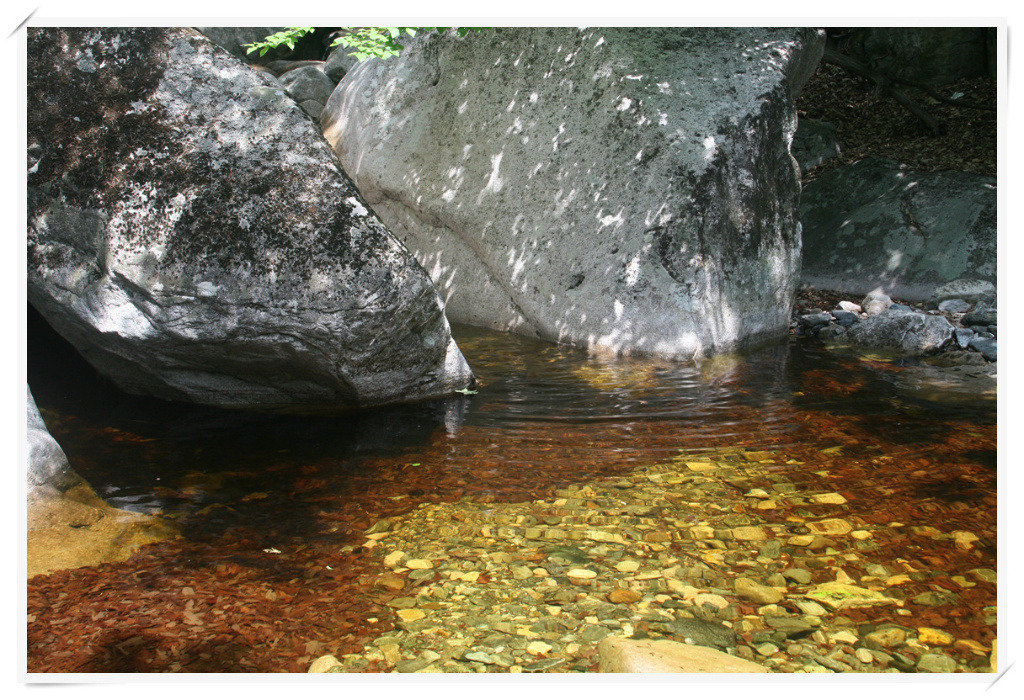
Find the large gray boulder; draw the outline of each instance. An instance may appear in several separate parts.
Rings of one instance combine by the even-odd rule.
[[[444,295],[451,320],[620,352],[637,351],[687,359],[786,334],[799,263],[798,171],[788,149],[796,123],[791,96],[809,76],[822,53],[822,33],[808,29],[646,28],[507,28],[457,37],[454,33],[417,35],[397,59],[365,61],[345,75],[321,116],[321,126],[345,168],[382,220],[409,245]]]
[[[871,158],[833,169],[817,178],[804,188],[801,205],[804,247],[802,281],[813,286],[860,295],[881,288],[891,296],[917,301],[927,300],[938,287],[964,277],[996,283],[996,241],[997,192],[995,179],[962,172],[914,172],[893,161]]]
[[[71,29],[37,28],[28,33],[28,297],[32,305],[102,373],[128,392],[223,406],[361,406],[445,395],[472,382],[472,374],[451,337],[441,302],[424,270],[368,209],[313,124],[270,77],[247,67],[193,30],[149,28]]]

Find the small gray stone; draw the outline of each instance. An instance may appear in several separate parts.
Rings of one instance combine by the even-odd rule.
[[[939,303],[938,308],[941,311],[951,313],[965,313],[971,310],[972,306],[971,304],[962,299],[957,298],[945,300]]]
[[[916,668],[917,672],[936,673],[951,673],[955,672],[957,665],[953,659],[943,654],[935,653],[926,653],[921,656],[917,663]]]
[[[976,335],[974,331],[964,328],[957,328],[954,332],[956,342],[959,347],[966,350],[969,346],[971,341]]]

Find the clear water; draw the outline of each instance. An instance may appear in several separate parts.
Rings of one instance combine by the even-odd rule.
[[[687,453],[732,447],[771,451],[815,467],[778,465],[795,482],[825,481],[854,504],[849,514],[877,524],[916,517],[918,523],[982,533],[975,566],[995,566],[996,415],[994,401],[930,401],[905,388],[900,364],[836,355],[810,341],[797,339],[744,354],[689,365],[642,358],[601,359],[574,349],[478,329],[457,327],[454,335],[479,379],[478,393],[445,400],[329,416],[286,416],[206,408],[123,395],[96,375],[36,318],[30,318],[29,381],[44,418],[76,469],[115,507],[176,517],[185,527],[186,541],[155,546],[160,557],[107,566],[103,571],[123,573],[144,566],[151,575],[181,576],[181,571],[211,571],[270,540],[301,542],[311,556],[359,541],[358,533],[379,518],[430,500],[524,500],[539,498],[564,485],[606,476]],[[373,633],[366,614],[352,623],[352,640]],[[283,574],[249,567],[252,581],[279,580]],[[86,666],[78,670],[119,670],[118,666]],[[185,664],[184,670],[223,670],[219,668]],[[61,578],[60,586],[74,585],[74,575]],[[153,661],[135,670],[156,670]]]

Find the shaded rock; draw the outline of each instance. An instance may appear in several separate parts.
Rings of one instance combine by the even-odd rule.
[[[30,389],[27,389],[27,421],[26,436],[28,452],[27,491],[29,498],[58,496],[75,487],[84,484],[84,479],[72,470],[63,449],[50,434],[39,412]]]
[[[598,647],[600,672],[607,673],[763,673],[769,670],[758,664],[706,647],[683,644],[667,640],[635,640],[612,636],[602,640]]]
[[[991,326],[997,324],[997,310],[993,308],[978,308],[969,313],[965,314],[961,321],[965,326],[972,326],[976,325]]]
[[[792,154],[797,161],[802,171],[806,172],[840,155],[840,148],[836,133],[835,125],[828,122],[799,117],[792,144]]]
[[[885,71],[890,76],[935,85],[945,85],[963,78],[973,78],[988,75],[989,42],[985,27],[866,27],[855,29],[846,43],[849,52],[868,64]]]
[[[854,325],[844,334],[835,338],[833,342],[871,348],[884,349],[907,355],[923,355],[937,351],[945,345],[953,336],[954,327],[944,317],[912,312],[888,310]]]
[[[311,118],[315,120],[319,118],[324,106],[322,103],[312,100],[307,100],[299,103],[299,107]]]
[[[970,340],[969,345],[971,349],[981,353],[986,360],[993,362],[997,362],[997,341],[993,338],[984,338],[976,336]]]
[[[49,433],[31,394],[27,392],[27,425],[26,434],[28,458],[26,524],[27,530],[27,578],[60,570],[125,560],[140,546],[180,535],[176,527],[158,518],[113,508],[100,498],[88,483],[72,469],[63,450]]]
[[[955,335],[955,339],[959,347],[965,349],[969,347],[971,340],[976,336],[975,332],[969,329],[964,329],[958,328],[954,330]]]
[[[928,299],[937,287],[965,277],[992,282],[996,282],[996,180],[964,172],[914,172],[903,169],[898,163],[871,158],[828,171],[805,186],[801,200],[804,251],[802,281],[815,287],[861,294],[881,286],[888,294],[916,302]]]
[[[363,62],[345,76],[328,103],[320,123],[347,171],[384,222],[409,245],[442,291],[452,320],[618,352],[640,351],[687,359],[786,334],[801,249],[795,211],[800,182],[787,143],[796,125],[790,96],[820,56],[822,35],[810,29],[730,29],[706,28],[504,28],[457,37],[454,33],[417,35],[396,60]]]
[[[336,84],[342,80],[346,73],[360,63],[355,56],[350,55],[352,49],[340,46],[332,50],[325,63],[323,69],[324,73]]]
[[[812,330],[818,327],[831,323],[834,319],[833,315],[827,312],[820,313],[805,314],[797,316],[797,321],[801,326]]]
[[[334,82],[317,66],[309,65],[283,73],[278,78],[289,96],[299,103],[307,101],[314,101],[322,105],[326,103],[334,88]],[[319,117],[319,113],[315,116]]]
[[[285,27],[197,27],[198,30],[216,44],[238,58],[253,61],[261,61],[258,52],[248,53],[246,45],[262,41],[267,37],[285,29]],[[272,54],[267,54],[262,60],[270,60]]]
[[[192,30],[148,28],[36,28],[28,36],[28,141],[37,146],[28,177],[28,297],[33,306],[103,374],[127,392],[226,406],[360,406],[443,395],[468,385],[473,377],[450,335],[442,304],[423,269],[362,202],[311,122],[269,77],[244,65]]]
[[[840,325],[847,328],[851,326],[859,320],[859,315],[851,311],[837,310],[832,312],[832,315]]]
[[[991,303],[995,299],[997,291],[995,286],[992,282],[985,280],[963,279],[957,279],[942,285],[935,289],[929,300],[937,305],[946,300],[953,299],[961,299],[972,304],[985,300]]]

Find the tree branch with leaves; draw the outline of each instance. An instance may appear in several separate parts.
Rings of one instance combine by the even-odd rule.
[[[404,47],[398,40],[404,36],[415,36],[418,31],[428,31],[435,30],[442,32],[449,28],[443,27],[428,27],[424,28],[404,27],[342,27],[330,47],[342,46],[353,50],[348,54],[357,58],[360,62],[372,58],[386,59],[398,55]],[[313,31],[314,27],[290,27],[267,37],[263,41],[245,45],[249,54],[258,51],[261,57],[271,50],[284,46],[292,50],[300,39]],[[470,31],[479,31],[480,28],[461,27],[455,28],[459,36],[463,37]]]

